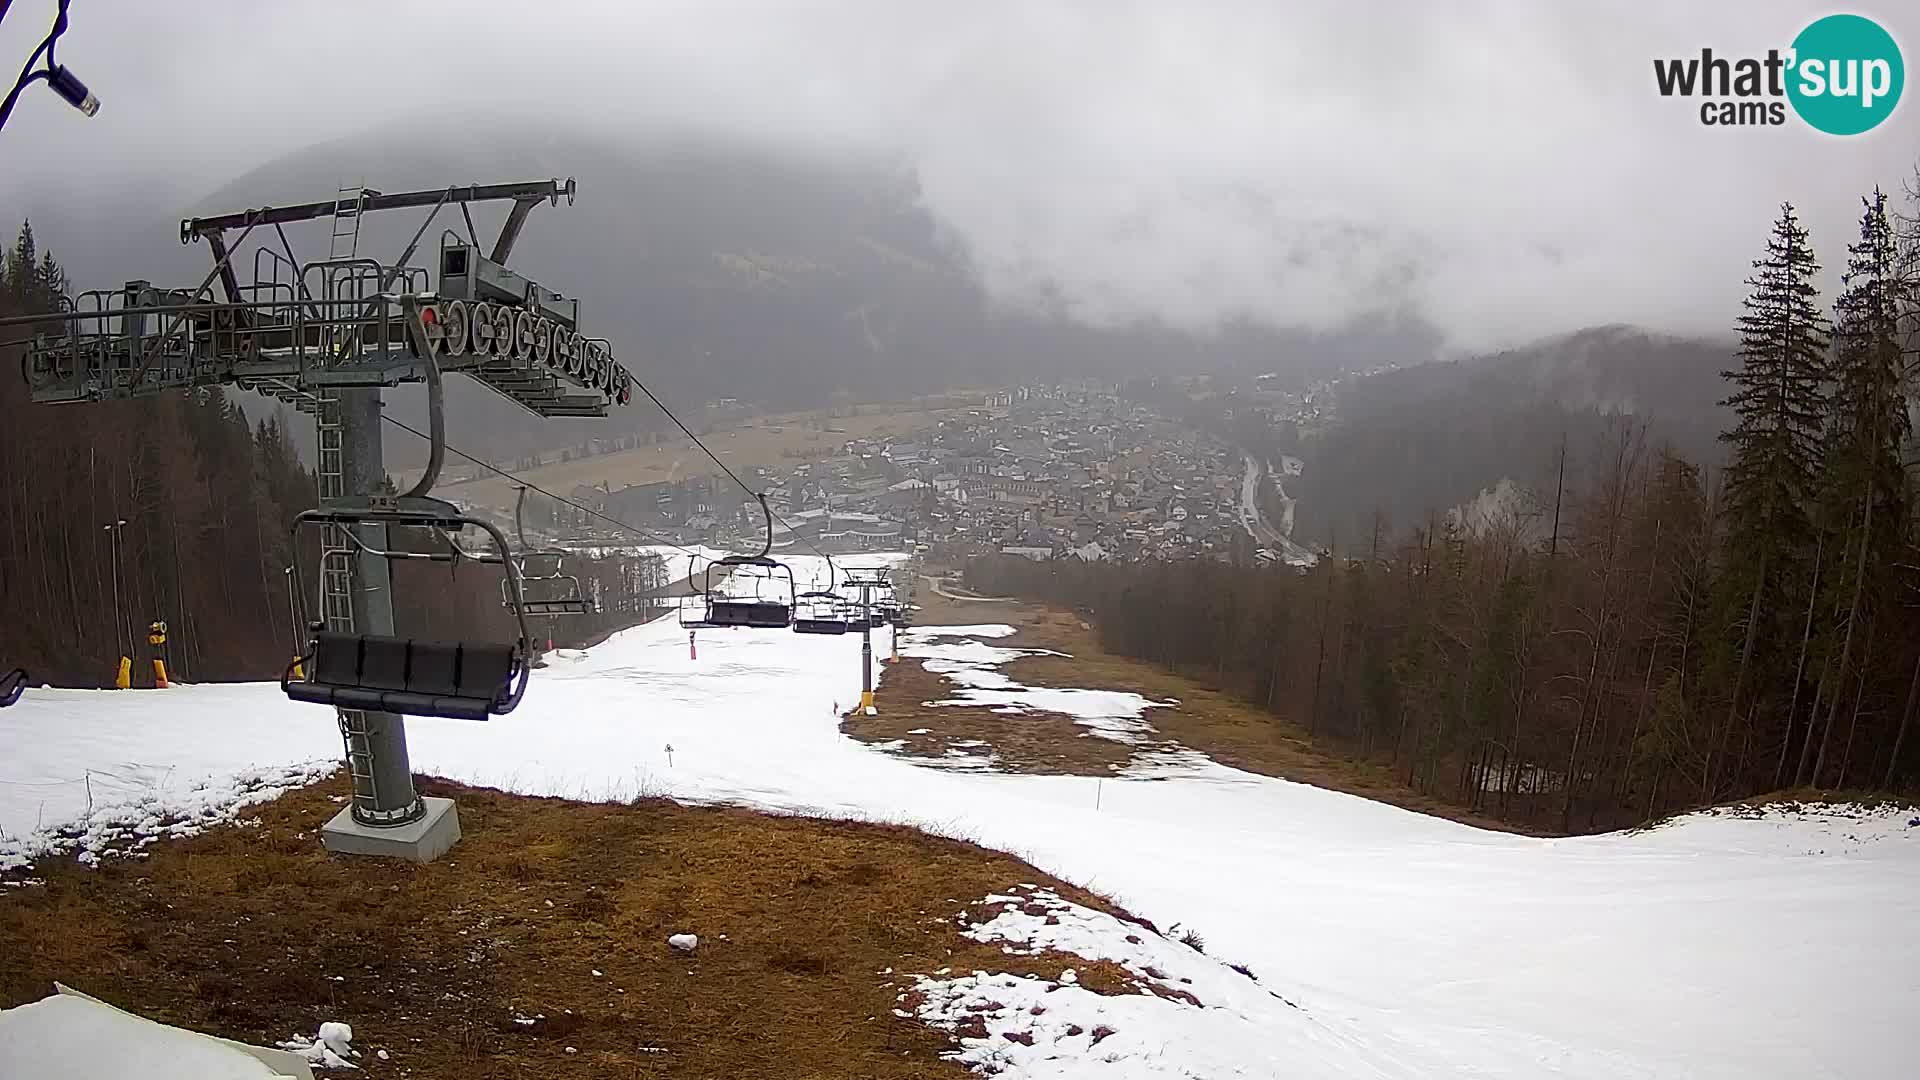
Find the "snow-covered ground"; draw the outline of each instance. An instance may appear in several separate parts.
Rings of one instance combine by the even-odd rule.
[[[617,635],[591,651],[557,653],[514,715],[486,723],[414,719],[407,725],[417,770],[517,790],[597,799],[656,794],[868,819],[907,821],[1016,852],[1051,872],[1110,894],[1141,916],[1198,930],[1210,955],[1252,966],[1260,982],[1231,983],[1220,964],[1165,972],[1204,1004],[1090,997],[1079,990],[960,985],[972,973],[909,973],[929,981],[924,1001],[1012,1005],[1016,993],[1044,993],[1059,1003],[1059,1028],[999,1015],[988,1026],[1024,1023],[1058,1035],[1043,1055],[1002,1037],[992,1054],[1018,1076],[1282,1075],[1292,1077],[1889,1078],[1911,1076],[1912,1017],[1920,1012],[1920,834],[1905,814],[1829,811],[1695,817],[1651,832],[1549,841],[1492,833],[1196,759],[1155,779],[1022,776],[924,769],[842,737],[836,718],[858,695],[859,640],[775,631],[699,631],[699,660],[689,658],[685,631],[671,618]],[[340,753],[332,712],[290,702],[266,684],[115,692],[36,689],[0,716],[0,849],[23,853],[56,838],[35,828],[88,815],[158,821],[175,796],[204,801],[244,770],[283,768]],[[1004,627],[914,633],[902,644],[985,649]],[[1078,927],[1094,951],[1122,951],[1099,917],[1055,910],[1058,926]],[[1116,1034],[1099,1040],[1071,1015],[1102,1008]],[[990,932],[1017,951],[1037,929],[1013,920]]]

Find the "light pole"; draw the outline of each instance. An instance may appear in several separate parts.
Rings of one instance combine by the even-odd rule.
[[[129,523],[124,519],[117,519],[103,525],[103,529],[110,533],[110,546],[115,612],[115,632],[116,646],[122,649],[121,656],[130,656],[131,648],[122,611],[119,570],[120,566],[119,550],[121,530]]]

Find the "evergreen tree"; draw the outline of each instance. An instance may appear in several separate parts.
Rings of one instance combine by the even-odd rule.
[[[23,309],[29,312],[38,311],[41,294],[36,287],[36,250],[34,236],[30,224],[23,222],[14,246],[6,255],[0,269],[0,281],[4,282],[6,293]]]
[[[1755,261],[1744,315],[1738,321],[1741,367],[1723,373],[1736,387],[1725,403],[1736,413],[1735,427],[1721,436],[1733,449],[1725,474],[1726,564],[1722,579],[1722,625],[1729,630],[1722,644],[1739,639],[1723,737],[1735,726],[1752,669],[1781,670],[1777,660],[1791,635],[1781,617],[1793,610],[1803,556],[1814,548],[1813,496],[1819,471],[1828,366],[1829,327],[1813,281],[1820,268],[1791,204],[1783,204],[1763,257]]]
[[[1822,669],[1830,676],[1817,699],[1828,706],[1818,757],[1812,757],[1813,728],[1810,724],[1800,759],[1799,780],[1810,783],[1818,780],[1837,714],[1859,659],[1855,646],[1888,590],[1906,536],[1908,500],[1900,449],[1910,430],[1899,338],[1900,296],[1895,243],[1883,193],[1877,190],[1865,203],[1859,242],[1849,246],[1849,261],[1835,309],[1833,368],[1821,486],[1820,522],[1831,561],[1821,575],[1831,595],[1831,610],[1845,612],[1830,632],[1838,659]]]

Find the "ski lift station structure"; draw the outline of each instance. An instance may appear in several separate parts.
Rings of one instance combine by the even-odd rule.
[[[161,288],[144,279],[63,299],[54,313],[0,320],[0,325],[34,326],[22,367],[33,401],[52,404],[121,400],[214,385],[253,389],[314,415],[318,446],[319,505],[295,521],[322,530],[317,612],[305,651],[281,680],[290,698],[336,707],[352,784],[351,803],[322,830],[329,850],[431,860],[459,839],[458,818],[451,800],[421,798],[412,784],[403,715],[482,719],[511,711],[520,701],[536,651],[526,617],[561,612],[528,603],[523,579],[527,553],[517,556],[497,528],[430,494],[446,452],[442,383],[445,375],[465,375],[538,417],[596,417],[630,401],[634,382],[603,340],[580,335],[578,302],[506,267],[529,214],[541,204],[573,204],[576,184],[558,179],[385,194],[358,186],[339,189],[331,200],[183,220],[180,239],[207,244],[213,266],[195,287]],[[390,563],[402,559],[497,564],[520,638],[510,642],[429,642],[395,638]],[[430,455],[419,481],[398,496],[378,493],[385,474],[381,436],[381,389],[411,383],[427,387]],[[410,209],[426,212],[404,250],[390,263],[360,254],[361,222],[367,214]],[[325,218],[332,224],[327,257],[301,262],[282,226]],[[469,207],[498,201],[512,204],[490,248],[483,249]],[[443,542],[427,551],[405,550],[388,538],[394,527],[421,530]],[[446,227],[426,249],[432,268],[414,264],[430,229],[455,207],[464,232]],[[471,553],[454,540],[465,527],[485,533],[493,554]],[[296,557],[293,578],[302,609],[312,600]],[[251,280],[242,281],[240,256],[251,238]]]

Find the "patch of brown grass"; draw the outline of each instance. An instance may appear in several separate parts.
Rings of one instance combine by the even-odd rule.
[[[863,405],[857,415],[834,417],[822,412],[777,414],[718,426],[701,437],[707,446],[733,469],[758,465],[790,467],[800,462],[786,454],[816,455],[837,453],[848,440],[897,435],[934,426],[959,412],[950,399]],[[548,463],[520,473],[520,478],[561,492],[577,486],[607,484],[616,489],[632,484],[689,478],[718,472],[710,459],[687,439],[680,437],[633,449]],[[494,476],[441,485],[466,505],[511,507],[516,487]],[[395,473],[401,482],[418,472]],[[546,456],[557,456],[559,448],[548,451]]]
[[[915,598],[921,607],[915,621],[926,626],[1002,623],[1014,626],[1018,632],[993,644],[1012,648],[1045,649],[1069,655],[1022,657],[1001,668],[1010,678],[1027,685],[1134,691],[1154,701],[1178,700],[1178,707],[1153,709],[1145,717],[1165,741],[1154,748],[1187,747],[1236,768],[1318,786],[1489,829],[1512,832],[1531,830],[1477,815],[1418,792],[1401,782],[1389,767],[1316,744],[1303,728],[1198,680],[1103,650],[1093,629],[1077,615],[1030,604],[972,602],[939,597],[922,581]],[[922,701],[945,695],[921,691],[911,672],[892,670],[882,682],[876,700],[882,724],[871,729],[846,726],[847,733],[867,741],[900,738],[915,746],[905,731],[919,726],[933,729],[920,739],[933,743],[965,728],[956,738],[986,741],[994,753],[1023,766],[1006,770],[1102,776],[1125,764],[1130,748],[1107,740],[1080,738],[1055,728],[1015,729],[1010,724],[1026,718],[999,718],[983,709],[932,708],[898,726],[888,723],[890,712],[909,713]],[[1069,739],[1119,753],[1116,760],[1088,762]],[[999,746],[1017,730],[1025,736],[1017,752],[1002,755]],[[1001,723],[997,737],[994,723],[964,718],[977,711]],[[896,668],[920,667],[904,659]]]
[[[328,855],[316,835],[346,784],[339,777],[258,808],[259,827],[220,829],[91,871],[69,861],[44,861],[35,871],[47,884],[0,893],[0,1008],[40,998],[59,980],[155,1019],[260,1044],[311,1032],[325,1019],[352,1022],[365,1076],[468,1077],[961,1077],[965,1070],[938,1057],[949,1037],[891,1014],[912,973],[984,970],[1055,976],[1066,966],[1116,993],[1142,989],[1078,956],[1014,956],[961,937],[957,913],[982,897],[1031,881],[1103,911],[1113,906],[1003,854],[899,827],[832,822],[650,801],[626,807],[531,798],[423,779],[423,790],[458,798],[464,838],[446,857],[430,865]],[[677,931],[701,935],[694,955],[675,953],[664,939]]]
[[[1098,736],[1066,714],[1040,711],[1011,715],[996,713],[986,706],[930,705],[925,703],[950,698],[956,688],[942,676],[926,671],[921,661],[904,658],[888,667],[876,695],[877,715],[867,716],[856,710],[845,718],[840,728],[849,736],[867,743],[898,741],[901,745],[895,752],[908,757],[958,763],[979,762],[991,757],[993,769],[1003,772],[1093,776],[1110,776],[1129,760],[1133,748]]]

